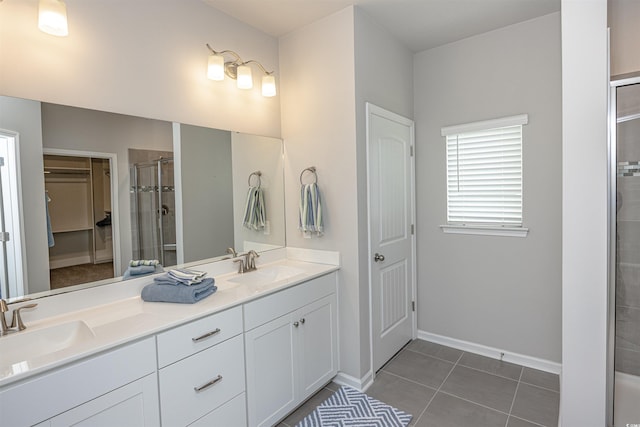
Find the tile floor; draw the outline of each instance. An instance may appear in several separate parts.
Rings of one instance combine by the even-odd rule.
[[[545,372],[489,358],[416,339],[395,356],[377,375],[374,384],[365,392],[370,396],[412,414],[412,427],[557,427],[559,408],[559,377]],[[284,420],[278,427],[293,427],[318,405],[332,394],[340,386],[331,382]]]

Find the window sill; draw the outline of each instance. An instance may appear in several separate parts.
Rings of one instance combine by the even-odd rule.
[[[462,234],[479,235],[492,236],[515,237],[519,237],[523,238],[527,236],[529,229],[522,227],[503,227],[456,225],[441,225],[440,227],[444,233],[451,234]]]

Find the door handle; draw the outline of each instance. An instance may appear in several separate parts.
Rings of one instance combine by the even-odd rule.
[[[384,255],[376,253],[375,253],[374,257],[374,261],[377,262],[381,262],[385,260],[385,259]]]

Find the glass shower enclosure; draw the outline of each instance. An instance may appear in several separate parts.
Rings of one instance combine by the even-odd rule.
[[[132,185],[131,189],[133,248],[134,259],[158,259],[163,266],[172,266],[177,264],[176,239],[175,206],[174,168],[173,158],[161,158],[146,162],[136,163],[131,166]]]
[[[610,252],[611,256],[609,301],[610,323],[610,408],[609,423],[615,427],[635,425],[640,425],[640,158],[640,73],[636,75],[627,75],[613,81],[611,86],[610,129],[611,133],[610,144]]]

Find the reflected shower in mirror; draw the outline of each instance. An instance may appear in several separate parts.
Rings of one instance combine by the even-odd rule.
[[[53,276],[63,292],[120,280],[131,259],[159,259],[165,267],[206,260],[223,259],[227,247],[234,247],[238,252],[253,249],[262,251],[285,246],[283,162],[282,141],[278,139],[22,99],[0,96],[0,128],[17,135],[20,192],[5,206],[5,210],[19,211],[21,242],[12,259],[19,263],[22,277],[1,289],[14,289],[8,297],[51,295]],[[261,182],[267,214],[265,226],[258,230],[242,227],[249,175],[256,170],[262,171]],[[82,279],[64,279],[64,268],[80,270]],[[101,275],[86,272],[99,270],[114,278],[96,281]],[[47,209],[55,219],[47,226]],[[55,165],[54,160],[81,164]],[[53,236],[54,246],[49,246],[49,230]],[[82,216],[82,220],[67,222],[74,216]],[[51,201],[47,202],[45,189],[49,191]]]

